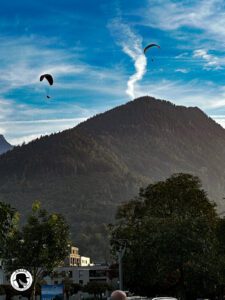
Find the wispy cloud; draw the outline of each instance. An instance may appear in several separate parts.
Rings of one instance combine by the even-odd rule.
[[[64,50],[66,49],[51,49],[50,45],[40,37],[32,38],[34,37],[21,37],[15,38],[1,37],[0,42],[2,46],[0,50],[1,66],[2,71],[0,75],[0,79],[1,83],[0,87],[3,92],[7,89],[24,86],[29,86],[38,82],[40,74],[47,72],[53,72],[56,77],[62,75],[81,72],[82,70],[74,65],[71,66],[70,61],[76,57],[76,54]]]
[[[176,72],[185,74],[190,72],[188,71],[190,70],[183,68],[177,68],[175,71]]]
[[[73,127],[79,123],[85,120],[97,112],[94,110],[82,108],[77,105],[73,104],[68,104],[63,107],[55,106],[42,108],[29,105],[22,103],[17,103],[16,101],[7,99],[8,100],[2,99],[0,101],[0,133],[5,135],[6,138],[14,145],[29,141],[40,136],[64,130]]]
[[[56,83],[55,88],[62,89],[65,87],[71,89],[73,85],[78,84],[81,86],[81,81],[87,85],[96,89],[96,79],[98,82],[98,86],[99,90],[106,89],[105,81],[107,81],[107,87],[110,87],[110,82],[117,83],[121,82],[121,77],[124,76],[122,69],[115,66],[107,68],[103,66],[89,64],[83,60],[84,58],[77,49],[71,48],[56,47],[56,44],[60,42],[56,40],[51,40],[47,41],[41,37],[29,37],[0,37],[0,42],[2,46],[0,50],[1,63],[0,84],[0,91],[2,95],[14,89],[21,88],[29,88],[33,91],[41,90],[43,88],[39,81],[39,76],[43,73],[49,73],[53,74]],[[115,88],[111,88],[111,93],[116,92]]]
[[[223,127],[225,128],[225,114],[221,115],[216,115],[212,114],[211,117],[212,118],[219,124]]]
[[[0,53],[1,60],[0,87],[0,130],[14,144],[23,141],[27,141],[34,137],[65,129],[72,126],[76,125],[80,118],[84,119],[93,115],[100,111],[113,106],[113,99],[124,98],[125,93],[124,90],[126,85],[125,76],[122,68],[118,66],[106,67],[99,65],[91,65],[84,61],[79,52],[72,48],[67,49],[56,47],[57,41],[51,39],[47,41],[39,37],[2,37],[0,39],[1,46]],[[52,88],[51,94],[52,98],[51,101],[46,101],[43,83],[39,83],[39,76],[43,73],[49,73],[53,74],[55,80],[55,84]],[[108,97],[108,100],[101,104],[101,99],[103,95]],[[15,129],[20,124],[20,130]],[[86,97],[90,97],[89,102],[87,101]]]
[[[109,27],[117,42],[122,48],[123,52],[129,56],[133,60],[135,69],[135,73],[129,77],[129,79],[127,82],[127,88],[126,92],[130,98],[135,98],[136,94],[135,87],[137,82],[141,80],[145,74],[146,70],[147,61],[145,55],[143,54],[142,39],[139,35],[135,34],[129,26],[128,24],[122,22],[121,18],[117,18],[110,22]]]
[[[225,63],[224,59],[220,59],[214,55],[210,54],[204,49],[199,49],[194,51],[193,56],[195,58],[200,58],[204,61],[205,61],[204,65],[205,69],[221,69],[221,65]]]
[[[225,104],[225,91],[223,87],[223,76],[219,77],[225,67],[224,43],[225,33],[224,0],[184,0],[180,1],[170,0],[147,0],[126,5],[121,2],[121,10],[108,9],[103,5],[106,13],[100,18],[96,18],[99,13],[98,1],[94,0],[91,7],[74,11],[61,10],[65,5],[58,3],[53,12],[51,5],[44,8],[46,19],[44,24],[32,20],[30,11],[27,19],[23,21],[23,8],[20,16],[16,16],[20,24],[7,21],[3,11],[0,25],[1,31],[0,42],[1,46],[0,51],[0,129],[12,143],[19,143],[41,135],[62,130],[73,126],[84,119],[126,101],[128,95],[130,99],[147,94],[173,101],[178,104],[198,106],[211,113],[218,112],[224,115],[222,108]],[[148,42],[150,37],[162,46],[162,50],[156,64],[152,64],[151,72],[146,72],[146,58],[143,53],[143,40]],[[50,101],[46,101],[44,88],[38,77],[42,73],[53,73],[56,84],[52,88]],[[29,7],[39,16],[35,6],[31,0]],[[108,27],[113,35],[104,27],[108,19]],[[116,43],[111,42],[113,36]],[[193,78],[202,78],[194,81]],[[57,37],[52,36],[57,32]],[[129,4],[129,0],[123,1]]]
[[[11,144],[16,145],[20,144],[24,142],[26,143],[32,140],[40,137],[46,135],[53,133],[59,132],[75,126],[81,122],[85,121],[87,118],[75,118],[73,119],[62,119],[46,120],[24,121],[10,122],[2,123],[0,122],[0,132],[4,133],[8,132],[7,136],[6,134],[7,139]],[[12,133],[14,130],[22,132],[22,134],[15,137]],[[1,129],[3,125],[4,126],[2,131]]]
[[[192,106],[197,106],[210,114],[217,109],[217,112],[222,111],[225,104],[225,87],[222,85],[218,86],[218,85],[212,82],[207,82],[199,80],[193,80],[185,82],[180,80],[169,80],[161,79],[163,80],[158,80],[151,83],[142,83],[138,88],[137,92],[138,96],[149,95],[159,99],[165,99],[179,105]]]
[[[197,29],[201,29],[203,33],[207,34],[210,39],[216,41],[221,41],[221,38],[225,36],[224,2],[223,0],[214,0],[186,1],[158,0],[148,0],[148,6],[145,10],[141,9],[140,12],[144,16],[143,20],[145,24],[160,29],[168,31],[176,31],[180,29],[184,32],[186,27]],[[185,35],[190,37],[190,32]],[[192,43],[196,41],[190,41]],[[201,34],[199,32],[199,37]]]

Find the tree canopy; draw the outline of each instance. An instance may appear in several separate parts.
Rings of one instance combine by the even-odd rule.
[[[98,298],[102,299],[102,294],[106,292],[107,290],[111,290],[111,286],[107,283],[106,282],[90,281],[84,286],[83,291],[87,293],[92,294],[94,295],[94,299],[98,299]]]
[[[8,239],[8,259],[6,263],[8,270],[15,270],[20,268],[24,268],[30,271],[33,276],[33,291],[35,294],[35,289],[36,285],[41,278],[44,272],[51,272],[56,267],[60,265],[68,253],[69,233],[69,228],[63,216],[55,213],[49,213],[45,210],[41,208],[40,203],[36,202],[33,205],[31,214],[28,216],[27,223],[19,230],[16,233],[13,237]]]
[[[125,281],[128,288],[139,294],[153,296],[157,294],[171,294],[184,299],[196,296],[203,296],[215,293],[221,279],[221,262],[225,260],[219,260],[218,244],[222,250],[224,245],[225,222],[218,228],[219,220],[215,208],[215,204],[208,199],[206,192],[202,189],[200,181],[197,177],[183,173],[173,175],[165,181],[160,181],[140,190],[138,197],[122,205],[117,212],[115,225],[111,225],[112,245],[112,251],[116,251],[120,240],[126,240],[126,250],[124,259]],[[222,239],[219,238],[219,231]]]
[[[19,218],[19,215],[14,208],[13,209],[10,205],[3,202],[0,202],[0,258],[4,258],[6,256],[7,252],[6,248],[7,240],[9,237],[13,235],[17,227],[18,222]]]

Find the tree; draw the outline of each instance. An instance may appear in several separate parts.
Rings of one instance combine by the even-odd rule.
[[[15,231],[18,223],[19,216],[15,209],[10,206],[10,205],[3,202],[0,202],[0,258],[4,258],[7,252],[6,247],[7,249],[7,239],[14,234]]]
[[[69,228],[65,220],[61,215],[53,213],[49,214],[46,210],[42,209],[39,202],[34,202],[32,209],[32,213],[28,216],[27,223],[23,226],[21,230],[18,230],[15,236],[8,242],[8,251],[9,255],[7,263],[7,270],[14,270],[20,268],[24,268],[30,271],[33,277],[32,299],[35,298],[36,285],[41,279],[44,273],[49,273],[63,261],[68,253]]]
[[[219,267],[218,272],[219,276],[218,277],[217,292],[218,290],[219,299],[224,299],[223,296],[225,292],[225,218],[221,218],[223,219],[218,219],[217,226],[217,230],[218,246],[218,250],[217,259]]]
[[[63,278],[62,282],[64,286],[64,291],[66,295],[66,299],[68,300],[70,295],[71,295],[72,291],[72,288],[73,282],[70,278],[66,277],[64,277],[64,280]]]
[[[176,294],[181,299],[186,299],[187,292],[190,300],[192,295],[197,294],[199,296],[214,292],[218,277],[217,246],[216,230],[217,224],[217,217],[214,204],[210,202],[197,177],[187,174],[175,174],[166,180],[151,184],[146,189],[141,189],[138,197],[131,201],[121,206],[117,212],[115,225],[110,225],[112,250],[114,254],[118,247],[118,240],[126,240],[126,251],[124,259],[125,281],[129,289],[140,294],[149,295],[163,292]]]
[[[82,290],[82,286],[81,285],[77,283],[73,283],[73,280],[68,276],[68,272],[63,271],[59,273],[57,272],[55,272],[51,275],[53,275],[53,278],[57,278],[58,275],[60,278],[64,278],[62,280],[62,282],[64,286],[64,291],[66,295],[66,299],[69,299],[69,296],[77,293]]]
[[[102,298],[102,294],[106,292],[107,290],[111,290],[111,288],[109,284],[102,282],[94,281],[90,281],[84,286],[83,291],[84,292],[95,295],[94,296],[94,299],[98,299],[98,295],[101,300]]]
[[[77,283],[73,283],[71,287],[71,294],[74,295],[72,294],[77,294],[78,292],[82,290],[82,285]]]

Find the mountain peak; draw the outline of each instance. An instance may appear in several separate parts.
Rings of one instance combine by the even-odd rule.
[[[172,126],[174,130],[179,130],[191,124],[200,128],[205,128],[209,122],[221,130],[224,131],[222,127],[213,120],[208,117],[204,112],[197,107],[187,107],[173,104],[172,102],[165,100],[158,99],[148,96],[137,98],[127,103],[97,115],[78,125],[78,128],[86,130],[95,135],[98,134],[114,132],[121,132],[121,134],[125,134],[129,133],[131,128],[138,127],[145,131],[148,127],[157,128],[167,128]]]
[[[155,181],[164,179],[175,173],[189,173],[199,177],[210,198],[218,204],[221,210],[225,209],[223,198],[225,191],[225,130],[198,108],[192,107],[177,106],[168,101],[156,99],[147,95],[98,115],[82,123],[76,127],[54,135],[44,137],[25,145],[16,147],[4,155],[0,155],[0,196],[24,213],[29,212],[33,199],[40,199],[46,208],[54,211],[56,207],[58,212],[63,213],[70,223],[74,239],[80,244],[81,249],[90,251],[90,245],[94,246],[92,240],[96,233],[100,236],[96,241],[91,255],[95,257],[104,251],[105,233],[106,224],[114,221],[113,217],[118,204],[128,200],[137,195],[139,189]],[[104,210],[104,214],[99,213]]]
[[[14,147],[6,141],[5,137],[1,134],[0,135],[0,155],[12,149]]]

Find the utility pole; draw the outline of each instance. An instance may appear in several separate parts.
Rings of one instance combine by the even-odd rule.
[[[117,252],[118,257],[119,269],[119,289],[122,290],[123,290],[123,269],[122,260],[125,253],[126,247],[126,245],[121,245],[118,251]]]

